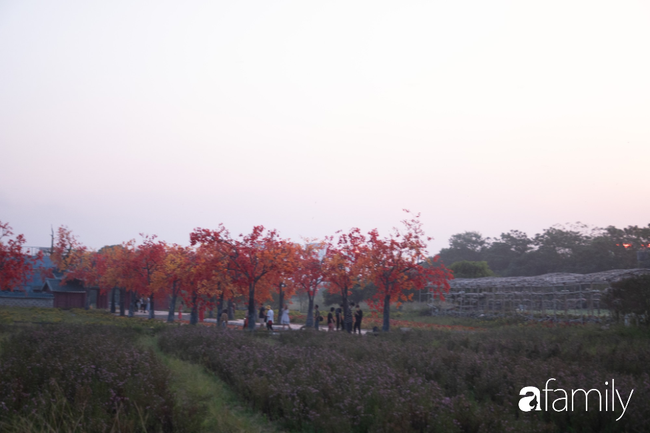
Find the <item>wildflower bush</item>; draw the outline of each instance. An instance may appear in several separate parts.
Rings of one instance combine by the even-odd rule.
[[[605,332],[595,328],[577,328],[547,329],[540,327],[523,326],[482,332],[414,331],[356,337],[345,333],[309,332],[284,333],[277,337],[219,332],[213,329],[168,329],[161,333],[159,343],[162,350],[188,360],[202,364],[218,375],[255,408],[284,423],[290,430],[329,431],[445,431],[454,432],[523,431],[536,432],[643,431],[650,417],[650,381],[646,361],[650,355],[649,337],[644,335],[622,335],[620,331]],[[521,412],[518,407],[520,388],[531,385],[542,388],[548,378],[555,378],[554,386],[569,389],[605,388],[604,382],[614,379],[625,402],[630,391],[635,390],[625,414],[619,422],[620,404],[615,412],[597,411],[592,400],[589,411],[584,411],[584,399],[576,399],[574,410],[565,412]]]
[[[435,426],[442,428],[451,419],[439,419],[434,416],[443,402],[441,391],[436,384],[391,368],[383,362],[371,362],[360,364],[351,363],[340,353],[323,353],[319,347],[295,346],[288,350],[285,344],[273,345],[242,333],[228,333],[206,328],[196,329],[177,328],[165,331],[159,338],[159,345],[164,352],[171,353],[183,359],[200,362],[216,373],[257,409],[265,412],[273,419],[282,420],[286,427],[295,430],[314,428],[318,431],[366,431],[379,430],[396,432],[426,430]]]
[[[132,329],[110,326],[49,325],[45,326],[30,326],[12,333],[3,340],[0,353],[0,431],[74,431],[93,432],[116,431],[124,432],[147,431],[180,431],[189,428],[168,387],[169,371],[156,358],[152,350],[144,350],[136,346],[134,340],[138,333]]]

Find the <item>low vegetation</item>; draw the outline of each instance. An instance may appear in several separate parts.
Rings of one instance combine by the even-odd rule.
[[[165,330],[159,338],[162,351],[203,365],[221,377],[243,398],[293,431],[449,431],[468,432],[491,431],[641,431],[650,414],[646,403],[650,397],[650,382],[645,361],[650,354],[649,336],[634,330],[605,331],[594,327],[561,327],[549,329],[538,326],[521,325],[479,332],[413,331],[361,337],[338,333],[295,332],[282,334],[275,339],[266,335],[219,332],[208,328],[195,329],[181,328]],[[625,399],[634,388],[634,395],[624,417],[616,421],[621,412],[620,406],[613,412],[601,412],[584,409],[584,401],[577,401],[573,412],[533,412],[525,414],[518,409],[519,390],[528,384],[542,388],[551,377],[557,379],[557,385],[567,389],[588,388],[604,388],[604,382],[615,378],[617,388]]]
[[[197,365],[164,355],[156,347],[155,334],[167,325],[162,322],[122,318],[100,311],[12,308],[1,308],[0,313],[0,432],[245,432],[271,432],[277,430],[264,419],[248,411],[216,377]]]
[[[650,416],[650,379],[646,362],[650,357],[650,335],[646,327],[633,328],[584,325],[547,327],[536,323],[501,323],[479,328],[468,321],[439,329],[395,331],[362,336],[339,333],[299,331],[276,334],[168,324],[138,319],[117,318],[102,312],[70,311],[2,308],[0,312],[0,432],[209,432],[270,432],[282,430],[301,432],[487,432],[491,431],[538,432],[644,431]],[[623,415],[620,403],[614,411],[598,411],[593,394],[586,412],[584,398],[576,400],[573,411],[521,411],[518,406],[520,389],[526,386],[544,387],[548,378],[556,378],[551,387],[567,389],[606,389],[605,382],[614,379],[622,398],[630,403]]]

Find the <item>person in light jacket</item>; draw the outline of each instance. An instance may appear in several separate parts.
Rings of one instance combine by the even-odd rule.
[[[281,320],[281,325],[284,330],[286,325],[290,331],[291,330],[290,323],[289,310],[287,305],[285,305],[282,311]]]

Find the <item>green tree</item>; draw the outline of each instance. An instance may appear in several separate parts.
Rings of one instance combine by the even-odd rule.
[[[348,300],[357,304],[368,299],[371,299],[376,294],[377,288],[372,282],[361,285],[357,284],[349,291]],[[327,290],[322,292],[324,304],[325,306],[334,305],[338,305],[342,303],[342,298],[340,294],[332,291]]]
[[[473,278],[490,277],[495,275],[493,271],[489,267],[487,261],[459,261],[461,262],[456,262],[449,266],[449,269],[453,271],[455,278]]]
[[[646,325],[650,325],[650,274],[641,276],[630,278],[613,283],[611,288],[605,294],[602,299],[603,303],[612,311],[617,319],[626,314],[634,314],[640,321]]]
[[[444,264],[460,261],[479,261],[483,260],[483,255],[488,245],[488,240],[482,236],[479,232],[473,231],[467,231],[462,233],[452,235],[449,240],[449,248],[443,248],[440,252],[440,259]]]
[[[510,232],[501,234],[500,238],[494,239],[485,250],[484,257],[488,263],[489,267],[501,276],[509,276],[516,272],[517,264],[523,256],[533,248],[533,240],[528,237],[526,233],[516,230],[511,230]]]

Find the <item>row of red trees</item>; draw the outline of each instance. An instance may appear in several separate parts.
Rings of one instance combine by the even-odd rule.
[[[82,245],[66,227],[59,228],[51,257],[59,271],[64,272],[64,280],[79,280],[89,287],[97,287],[104,292],[118,290],[131,293],[130,316],[134,310],[134,298],[147,297],[151,300],[150,317],[152,317],[156,299],[170,296],[169,320],[173,320],[173,313],[179,296],[192,309],[191,322],[196,323],[199,310],[216,308],[219,316],[226,302],[244,298],[248,303],[249,328],[255,328],[256,306],[269,300],[276,293],[281,300],[294,294],[306,294],[309,300],[308,325],[311,324],[314,299],[321,286],[340,295],[346,327],[351,331],[352,313],[348,303],[348,296],[355,285],[373,282],[377,290],[369,305],[378,311],[383,311],[383,331],[389,331],[390,305],[409,300],[414,290],[430,288],[441,297],[449,290],[448,279],[453,278],[450,271],[427,255],[426,238],[417,215],[404,221],[402,230],[394,229],[388,237],[381,237],[375,229],[364,235],[358,229],[328,237],[323,241],[300,245],[281,238],[276,231],[256,225],[250,234],[233,237],[222,224],[215,230],[197,228],[190,235],[190,246],[170,245],[152,236],[144,236],[138,245],[134,240],[93,252]]]

